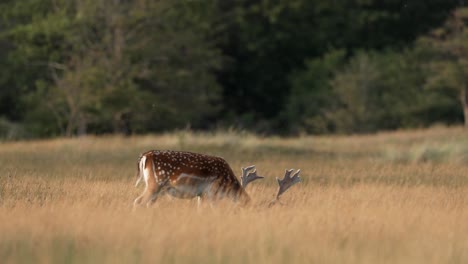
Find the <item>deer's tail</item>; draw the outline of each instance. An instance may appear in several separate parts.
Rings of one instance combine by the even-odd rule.
[[[137,180],[135,186],[136,187],[138,186],[141,181],[144,177],[144,171],[146,163],[146,155],[141,155],[137,163],[137,176],[136,174]]]

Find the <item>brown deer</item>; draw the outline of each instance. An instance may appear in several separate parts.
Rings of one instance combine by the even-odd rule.
[[[143,179],[146,186],[142,195],[135,199],[133,207],[145,204],[149,206],[155,202],[160,195],[168,194],[174,197],[191,199],[197,197],[200,205],[200,199],[217,200],[224,198],[229,198],[244,205],[250,202],[250,198],[245,189],[248,184],[253,181],[264,177],[257,175],[254,165],[242,169],[241,183],[239,182],[231,168],[223,158],[219,157],[189,152],[165,150],[154,150],[143,153],[138,160],[138,169],[136,187]],[[292,178],[290,176],[293,170],[287,170],[283,180],[278,180],[279,188],[278,193],[274,201],[270,205],[275,203],[279,198],[279,196],[294,184],[300,181],[299,174],[300,170],[297,171]]]

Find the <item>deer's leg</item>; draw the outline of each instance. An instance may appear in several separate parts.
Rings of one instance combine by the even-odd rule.
[[[207,198],[207,197],[203,195],[199,195],[198,197],[197,195],[197,211],[198,213],[202,213],[202,207],[206,208],[206,204],[208,204],[212,210],[213,208],[212,202]]]
[[[150,207],[157,199],[164,189],[165,183],[161,184],[157,184],[154,182],[149,182],[148,186],[146,187],[144,192],[138,197],[135,199],[134,204],[134,208],[143,204],[146,204],[146,207]]]
[[[213,197],[207,196],[206,194],[202,194],[202,195],[197,196],[197,208],[200,212],[200,209],[203,205],[206,208],[207,203],[212,210],[215,209],[213,201]]]
[[[134,202],[133,200],[133,210],[137,209],[135,208],[139,206],[143,203],[143,202],[148,200],[148,197],[151,193],[151,191],[146,188],[141,195],[136,198]]]
[[[200,213],[201,211],[201,205],[202,201],[200,200],[202,200],[201,196],[197,196],[197,212]]]
[[[154,191],[149,194],[149,197],[146,201],[146,206],[149,207],[153,204],[162,193],[163,187],[162,185],[159,185]]]
[[[135,207],[140,205],[141,204],[141,200],[142,200],[146,191],[145,189],[145,192],[141,195],[137,197],[134,201],[133,205],[134,209]]]
[[[154,182],[155,183],[151,185],[152,187],[150,192],[148,192],[148,195],[146,199],[144,200],[143,200],[146,204],[147,207],[149,207],[156,201],[158,197],[167,191],[169,187],[168,185],[169,179],[166,179],[161,182],[158,183]]]
[[[162,188],[163,190],[162,186],[159,186],[155,188],[148,188],[138,197],[134,200],[134,204],[133,205],[134,209],[137,207],[143,205],[141,204],[146,204],[147,207],[149,207],[156,201],[158,197],[161,194]]]

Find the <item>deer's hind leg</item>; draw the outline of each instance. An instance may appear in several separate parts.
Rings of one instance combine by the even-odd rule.
[[[148,186],[142,194],[134,200],[134,208],[138,206],[145,204],[147,208],[148,207],[149,207],[156,201],[159,196],[163,194],[163,185],[157,185],[153,187]]]
[[[140,205],[143,198],[146,192],[146,189],[143,193],[134,200],[133,205],[134,208]]]
[[[152,192],[150,188],[146,187],[142,194],[135,199],[133,204],[133,208],[134,210],[138,207],[147,202],[152,194]]]
[[[149,193],[149,196],[147,200],[145,200],[146,204],[146,207],[150,207],[157,199],[157,198],[165,193],[165,185],[163,184],[160,185],[158,184],[155,190]]]
[[[167,182],[167,180],[160,181],[155,172],[155,165],[153,160],[149,159],[145,159],[144,162],[145,164],[142,165],[143,172],[143,176],[145,181],[146,187],[143,193],[138,197],[134,201],[134,208],[143,204],[146,204],[146,207],[148,207],[155,202],[155,201],[160,194]]]

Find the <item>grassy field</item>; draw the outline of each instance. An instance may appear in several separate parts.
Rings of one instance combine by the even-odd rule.
[[[0,263],[468,263],[468,132],[460,128],[440,128],[417,131],[404,131],[364,136],[306,137],[290,139],[256,137],[240,133],[195,134],[184,132],[168,135],[133,137],[93,137],[39,141],[0,143]],[[249,208],[239,208],[227,201],[212,208],[206,204],[198,211],[196,201],[165,198],[158,200],[152,208],[131,211],[132,202],[143,190],[135,187],[136,161],[139,154],[147,149],[179,149],[223,156],[239,175],[241,166],[256,164],[259,174],[266,177],[265,181],[252,183],[247,189],[254,202]],[[301,168],[303,182],[291,188],[282,198],[284,205],[267,208],[276,191],[275,177],[281,177],[286,168]]]

